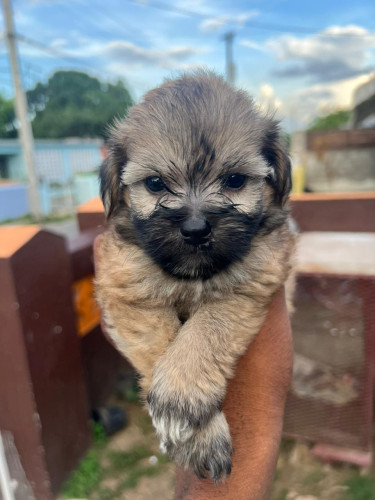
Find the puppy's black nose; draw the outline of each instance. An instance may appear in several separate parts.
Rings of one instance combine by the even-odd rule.
[[[204,217],[200,216],[195,216],[187,219],[183,222],[180,229],[181,233],[184,237],[186,242],[193,245],[199,245],[203,243],[207,242],[207,239],[211,232],[211,228],[209,223]]]

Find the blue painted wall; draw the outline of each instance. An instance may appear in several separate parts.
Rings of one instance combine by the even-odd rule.
[[[47,215],[56,211],[65,210],[69,212],[74,212],[74,205],[82,203],[93,197],[97,196],[99,192],[97,171],[103,159],[100,149],[103,143],[100,139],[77,139],[73,138],[60,140],[35,140],[35,164],[39,187],[39,200],[43,215]],[[0,140],[0,156],[5,157],[8,168],[9,180],[27,183],[27,175],[20,144],[17,140]],[[4,219],[3,215],[4,209],[0,213],[0,220]],[[15,213],[13,209],[9,209],[11,213]],[[16,191],[10,191],[16,196]],[[16,205],[16,201],[12,206]]]
[[[21,217],[29,213],[29,207],[28,203],[27,190],[25,185],[17,184],[7,184],[0,184],[0,221]]]

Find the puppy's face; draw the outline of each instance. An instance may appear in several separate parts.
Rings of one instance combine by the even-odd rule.
[[[207,279],[245,257],[249,252],[253,236],[263,229],[275,227],[286,219],[282,207],[290,188],[289,162],[278,141],[278,132],[275,123],[262,117],[246,95],[231,88],[220,79],[212,75],[200,74],[169,82],[146,95],[145,100],[131,110],[127,119],[117,125],[112,134],[110,158],[101,170],[102,195],[107,214],[113,221],[119,234],[141,246],[150,257],[167,272],[181,279]]]

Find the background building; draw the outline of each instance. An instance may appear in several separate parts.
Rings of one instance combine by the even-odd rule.
[[[40,139],[35,141],[35,160],[41,206],[43,215],[72,212],[75,206],[93,197],[98,195],[98,169],[104,156],[103,139],[70,138],[72,139]],[[1,139],[0,144],[0,220],[12,219],[29,213],[26,188],[27,175],[20,144],[17,139]]]

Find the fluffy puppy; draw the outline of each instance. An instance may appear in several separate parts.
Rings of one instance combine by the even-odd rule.
[[[273,295],[288,277],[294,237],[289,228],[287,201],[291,185],[289,160],[280,140],[277,122],[262,115],[245,92],[235,90],[214,74],[201,72],[171,80],[146,95],[143,101],[132,108],[124,121],[117,122],[111,132],[109,157],[101,168],[101,193],[110,227],[100,247],[96,284],[97,293],[109,334],[120,351],[130,360],[141,376],[141,384],[161,446],[180,465],[190,467],[201,477],[210,476],[215,482],[231,472],[231,437],[226,419],[221,410],[228,378],[232,377],[236,361],[244,352],[261,327]]]

